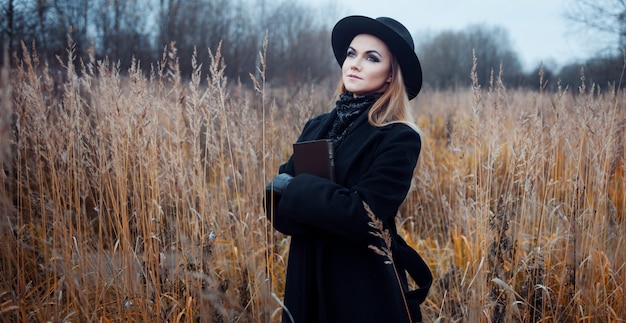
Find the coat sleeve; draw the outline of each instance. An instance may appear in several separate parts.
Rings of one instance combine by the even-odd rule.
[[[297,235],[301,236],[305,235],[318,234],[317,230],[314,228],[301,223],[295,222],[284,213],[278,213],[278,206],[283,197],[273,195],[266,191],[265,202],[265,212],[273,227],[280,232],[287,235]],[[315,118],[308,120],[305,125],[302,132],[297,141],[298,142],[306,140],[311,131],[317,127],[321,120],[327,117],[326,113]],[[295,170],[292,154],[286,163],[279,166],[278,173],[285,173],[294,176]]]
[[[278,206],[283,196],[277,196],[266,191],[266,198],[265,202],[266,206],[266,215],[275,229],[284,234],[289,235],[296,235],[301,236],[314,234],[318,231],[316,229],[307,225],[293,221],[290,217],[286,216],[287,214],[278,212]],[[279,173],[286,173],[292,175],[294,174],[292,157],[288,162],[279,167]],[[290,183],[287,187],[291,187]]]
[[[370,219],[363,207],[363,200],[367,203],[377,217],[386,222],[394,216],[408,192],[421,147],[420,134],[405,126],[401,126],[401,131],[390,131],[379,144],[372,148],[373,160],[369,169],[352,187],[344,187],[323,178],[308,174],[295,176],[282,196],[276,212],[282,217],[288,218],[291,223],[313,230],[343,237],[350,240],[360,241],[371,237]]]

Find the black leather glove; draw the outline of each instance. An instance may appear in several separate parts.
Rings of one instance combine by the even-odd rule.
[[[283,193],[290,182],[293,178],[294,177],[286,173],[281,173],[274,177],[274,178],[271,182],[267,184],[266,189],[266,191],[270,191],[279,196]]]

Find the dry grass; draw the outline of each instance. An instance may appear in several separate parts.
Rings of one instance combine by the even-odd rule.
[[[254,93],[226,81],[218,48],[212,56],[210,75],[195,73],[190,81],[182,81],[172,47],[145,77],[136,62],[123,78],[114,63],[92,61],[74,66],[70,49],[63,75],[53,74],[26,47],[11,69],[2,70],[0,138],[2,144],[0,185],[0,320],[8,322],[82,321],[263,322],[278,321],[289,240],[271,229],[263,214],[263,187],[286,157],[306,118],[327,108],[330,96],[313,85],[296,93],[266,88],[263,65],[254,74]],[[414,180],[415,185],[399,216],[400,231],[432,267],[436,282],[423,308],[425,320],[486,322],[531,321],[623,321],[626,316],[626,240],[625,92],[592,88],[562,89],[556,93],[507,91],[495,76],[492,84],[458,92],[423,92],[418,98],[414,115],[424,134],[424,146]]]

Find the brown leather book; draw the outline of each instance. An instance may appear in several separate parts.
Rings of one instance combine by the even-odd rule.
[[[326,139],[322,139],[320,140],[316,140],[301,142],[293,144],[294,153],[293,156],[295,168],[295,174],[307,173],[326,178],[335,181],[334,172],[334,153],[332,140]]]

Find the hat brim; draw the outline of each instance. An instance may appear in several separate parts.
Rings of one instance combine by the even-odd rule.
[[[390,27],[375,19],[363,16],[350,16],[342,19],[338,22],[333,29],[331,39],[332,46],[335,57],[341,67],[346,57],[347,50],[354,37],[360,34],[369,34],[375,36],[383,41],[389,48],[392,53],[396,58],[401,68],[405,86],[409,100],[413,99],[418,94],[421,89],[422,83],[422,74],[421,65],[412,44],[408,44],[406,40]]]

